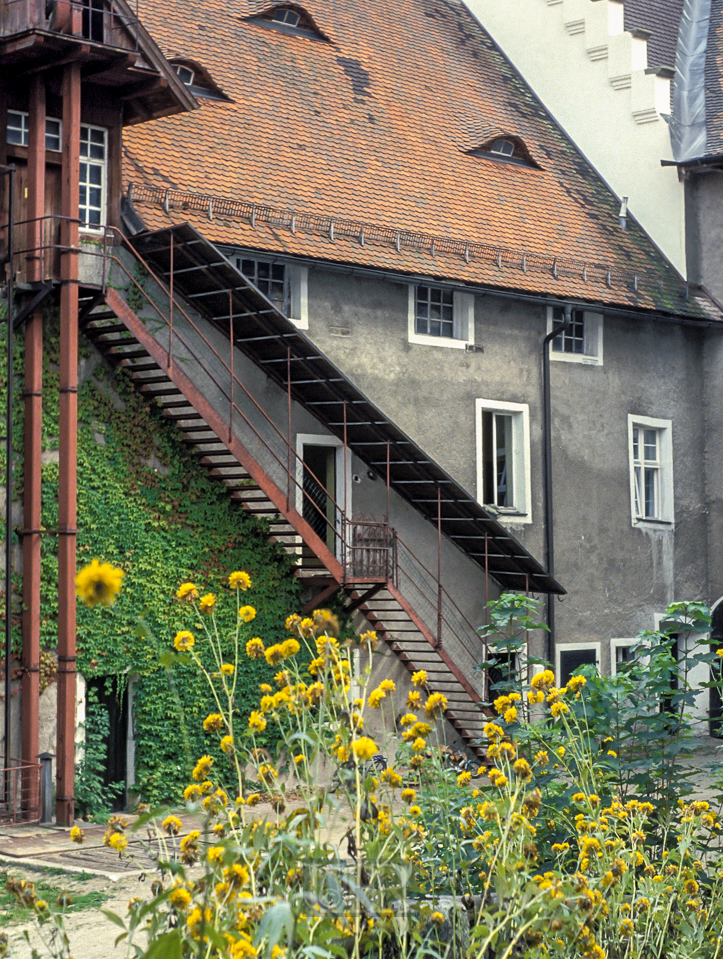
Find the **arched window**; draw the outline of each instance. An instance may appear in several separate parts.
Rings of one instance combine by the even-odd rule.
[[[479,146],[467,152],[472,156],[537,168],[539,168],[539,164],[533,159],[528,148],[522,139],[516,135],[500,133],[494,136],[486,138]]]
[[[329,37],[325,35],[313,18],[302,6],[292,3],[278,3],[261,12],[246,18],[246,21],[284,33],[309,39],[323,40],[329,42]]]

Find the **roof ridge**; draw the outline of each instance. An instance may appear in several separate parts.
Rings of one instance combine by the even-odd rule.
[[[299,232],[357,240],[361,246],[368,243],[390,245],[400,252],[403,246],[434,256],[438,253],[457,254],[468,264],[475,257],[523,273],[545,273],[556,278],[575,277],[592,286],[603,285],[608,289],[618,286],[624,287],[627,293],[645,293],[642,282],[649,278],[647,273],[625,273],[605,263],[585,261],[577,258],[558,257],[499,244],[432,234],[317,213],[297,213],[293,210],[215,195],[199,193],[130,182],[127,194],[129,201],[155,203],[168,212],[171,207],[204,211],[211,220],[217,215],[247,220],[253,227],[258,223],[272,224],[276,229],[284,228],[295,234]],[[648,285],[649,296],[666,291],[673,292],[676,285],[656,278],[654,286]],[[691,294],[691,286],[681,279],[678,289],[681,299],[687,302]]]

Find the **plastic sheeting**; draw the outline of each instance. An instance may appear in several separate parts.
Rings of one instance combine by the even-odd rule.
[[[676,57],[673,105],[673,114],[670,120],[670,133],[674,159],[678,162],[704,156],[707,148],[705,78],[706,56],[711,9],[711,0],[685,0],[681,18]]]

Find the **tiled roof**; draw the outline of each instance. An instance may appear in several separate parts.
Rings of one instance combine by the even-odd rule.
[[[675,68],[676,51],[681,14],[683,7],[683,0],[625,0],[624,9],[624,25],[626,30],[643,29],[650,32],[648,43],[648,67],[653,68],[666,67]]]
[[[270,6],[263,0],[156,0],[144,10],[147,26],[169,57],[183,56],[203,62],[234,103],[203,101],[199,111],[130,130],[125,142],[125,181],[133,181],[136,207],[151,229],[186,219],[215,242],[506,288],[695,316],[711,315],[710,303],[697,297],[686,298],[684,283],[631,218],[626,232],[617,225],[619,203],[563,134],[491,40],[457,0],[309,0],[303,5],[330,41],[290,35],[245,18]],[[541,169],[467,155],[477,135],[492,128],[520,136]]]

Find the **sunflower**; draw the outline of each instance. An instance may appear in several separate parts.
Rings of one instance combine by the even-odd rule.
[[[75,582],[77,595],[89,608],[98,605],[109,606],[114,603],[121,589],[121,583],[124,573],[121,569],[113,567],[108,563],[101,563],[97,558],[77,573]]]

